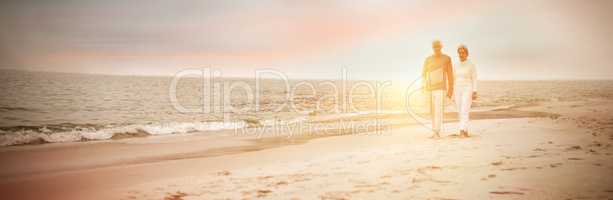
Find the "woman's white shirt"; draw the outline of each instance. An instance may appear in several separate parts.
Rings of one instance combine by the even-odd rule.
[[[475,65],[469,60],[467,59],[456,64],[453,71],[454,71],[454,82],[456,87],[471,87],[473,91],[478,91],[476,90],[477,86],[477,77]]]

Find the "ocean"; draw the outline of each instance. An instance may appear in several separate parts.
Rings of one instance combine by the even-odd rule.
[[[338,116],[371,113],[391,113],[406,112],[411,109],[423,111],[419,86],[411,84],[413,80],[393,81],[384,87],[376,87],[384,81],[301,80],[284,81],[273,79],[256,80],[252,78],[210,78],[208,83],[201,77],[189,77],[178,80],[173,88],[173,77],[122,76],[0,70],[0,146],[112,139],[115,135],[155,135],[193,133],[207,133],[222,130],[266,125],[276,121],[294,122],[308,120],[309,116],[328,115]],[[569,101],[613,97],[613,81],[584,80],[576,81],[482,81],[478,82],[479,98],[474,104],[473,108],[492,108],[504,106],[523,106],[550,101]],[[447,105],[454,107],[450,100]]]

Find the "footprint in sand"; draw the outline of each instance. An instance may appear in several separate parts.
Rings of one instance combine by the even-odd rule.
[[[434,166],[425,166],[427,167],[422,167],[417,169],[418,172],[422,174],[426,174],[425,172],[427,171],[440,170],[441,168],[442,167]]]
[[[128,196],[125,197],[128,199],[137,199],[137,196],[141,193],[138,191],[128,191],[127,194],[128,192]]]
[[[276,186],[286,185],[290,184],[286,181],[280,181],[275,183]]]
[[[442,184],[452,183],[450,182],[452,181],[442,180],[438,180],[432,177],[433,176],[429,174],[426,172],[433,171],[437,171],[442,169],[441,167],[435,166],[428,166],[426,167],[422,167],[417,169],[417,172],[423,176],[419,177],[415,177],[412,179],[412,183],[431,182]]]
[[[602,144],[597,141],[593,141],[592,144],[588,145],[591,147],[599,147],[604,146]]]
[[[388,175],[384,175],[379,177],[382,179],[388,179],[393,177],[389,175]]]
[[[164,200],[183,200],[183,197],[187,196],[187,194],[183,192],[179,191],[174,192],[176,193],[168,193],[168,195],[164,197]]]
[[[349,192],[342,192],[338,191],[340,192],[327,192],[319,196],[321,200],[339,200],[350,199],[351,197],[351,193]]]
[[[260,176],[256,178],[259,180],[267,180],[272,178],[274,177],[269,175],[267,176]]]
[[[509,191],[491,191],[490,194],[503,195],[523,195],[525,194],[521,192]]]
[[[260,189],[256,191],[257,195],[255,195],[259,198],[260,197],[264,197],[272,193],[272,191],[267,189]]]
[[[247,196],[249,195],[252,194],[252,191],[248,191],[245,190],[240,192],[242,194],[240,195]]]
[[[528,168],[524,167],[510,167],[512,168],[507,168],[499,169],[503,171],[508,171],[521,170],[525,170]]]
[[[485,181],[489,179],[495,178],[497,176],[494,174],[490,174],[486,177],[481,178],[482,181]]]
[[[577,145],[576,145],[574,146],[573,146],[566,148],[566,151],[570,151],[581,150],[582,149],[581,146]]]
[[[226,170],[222,170],[224,171],[220,171],[216,173],[216,175],[221,176],[227,176],[231,175],[231,172]]]
[[[495,161],[497,162],[492,162],[491,165],[495,166],[499,166],[503,164],[503,162],[501,161]]]

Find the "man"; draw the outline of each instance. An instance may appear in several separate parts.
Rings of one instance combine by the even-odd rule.
[[[430,92],[431,100],[430,106],[432,121],[432,129],[434,133],[433,138],[439,138],[443,120],[444,108],[444,97],[445,91],[448,98],[452,98],[454,86],[452,63],[450,57],[442,53],[442,43],[438,40],[432,41],[432,47],[434,54],[430,56],[425,60],[422,74],[424,82],[424,87],[425,91]]]

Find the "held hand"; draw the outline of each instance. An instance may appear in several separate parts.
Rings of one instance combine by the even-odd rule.
[[[477,98],[477,93],[475,90],[472,95],[472,100],[476,100]]]
[[[447,97],[452,98],[453,96],[453,90],[448,90],[447,95]]]

